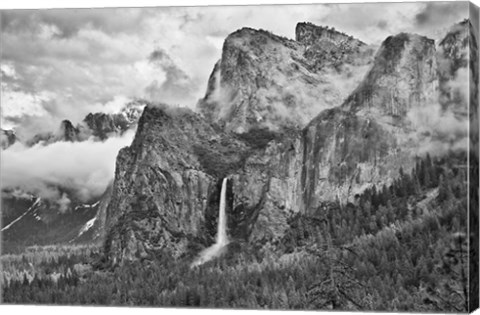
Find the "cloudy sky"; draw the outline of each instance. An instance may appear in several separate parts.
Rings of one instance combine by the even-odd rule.
[[[34,130],[56,129],[58,121],[67,118],[78,123],[88,112],[103,110],[113,111],[133,97],[152,98],[159,101],[193,107],[205,91],[207,81],[214,64],[220,57],[223,40],[230,33],[244,26],[268,30],[293,39],[296,22],[309,21],[316,24],[332,26],[371,44],[378,44],[389,35],[404,31],[420,33],[435,38],[451,25],[468,16],[466,3],[440,3],[388,3],[279,6],[264,6],[155,8],[19,10],[1,11],[1,106],[1,122],[4,129],[20,125],[35,126]]]

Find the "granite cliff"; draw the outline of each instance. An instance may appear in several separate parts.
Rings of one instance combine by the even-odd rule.
[[[109,261],[113,263],[167,253],[175,257],[188,255],[212,243],[215,232],[221,182],[223,178],[228,177],[227,196],[228,235],[236,242],[273,241],[282,237],[288,227],[287,221],[295,212],[318,213],[324,203],[337,200],[344,204],[350,202],[366,188],[390,183],[402,171],[409,172],[415,161],[415,156],[424,154],[423,141],[442,140],[434,124],[419,125],[418,117],[432,106],[439,106],[442,87],[437,48],[433,40],[419,35],[404,33],[388,37],[382,44],[372,62],[368,61],[367,44],[334,30],[302,23],[297,26],[295,41],[276,36],[268,32],[245,28],[231,34],[225,41],[221,60],[214,66],[205,97],[197,104],[200,114],[184,109],[152,104],[143,112],[133,144],[119,153],[110,203],[107,208],[105,253]],[[369,68],[362,73],[363,79],[344,96],[325,81],[326,76],[365,66]]]
[[[332,30],[314,26],[310,24],[300,23],[297,27],[297,41],[277,36],[267,31],[244,28],[229,35],[224,43],[221,59],[217,62],[209,79],[206,95],[198,104],[198,109],[208,121],[220,124],[226,130],[241,133],[246,132],[253,128],[267,128],[271,130],[278,130],[284,127],[293,128],[302,128],[316,115],[322,110],[339,105],[357,83],[361,80],[371,61],[373,51],[360,41]],[[324,33],[333,35],[324,37]]]

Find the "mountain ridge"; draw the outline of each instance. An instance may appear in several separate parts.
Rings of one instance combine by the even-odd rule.
[[[141,220],[162,221],[168,232],[160,243],[176,256],[186,252],[189,245],[199,242],[205,246],[210,239],[199,240],[206,234],[212,236],[204,231],[210,220],[215,220],[215,203],[206,202],[215,200],[222,179],[228,176],[227,195],[228,231],[235,241],[274,240],[286,232],[288,217],[293,213],[314,213],[320,210],[321,202],[338,200],[353,201],[354,196],[373,185],[387,184],[399,175],[401,165],[407,173],[415,164],[416,146],[412,137],[410,124],[395,123],[396,116],[408,122],[407,112],[421,104],[424,100],[406,103],[427,84],[429,89],[427,97],[434,97],[437,88],[432,82],[436,75],[435,46],[433,40],[417,35],[404,34],[388,37],[383,43],[363,81],[344,102],[322,111],[304,126],[290,122],[273,129],[255,119],[248,118],[250,106],[257,101],[258,90],[270,86],[274,89],[278,78],[268,81],[262,71],[268,71],[264,66],[276,58],[282,58],[278,51],[289,51],[285,58],[294,62],[303,58],[302,43],[249,28],[244,28],[229,35],[225,42],[221,61],[216,63],[208,84],[206,96],[198,105],[202,118],[186,109],[170,109],[162,105],[147,107],[143,114],[132,146],[119,154],[112,198],[107,219],[113,227],[105,244],[110,260],[115,262],[153,255],[162,248],[143,232],[130,228],[128,234],[118,232],[133,223],[124,219],[137,212],[127,204],[133,196],[143,196]],[[180,205],[197,203],[183,192],[186,174],[197,173],[194,183],[198,187],[204,187],[201,194],[204,201],[196,216]],[[239,86],[233,97],[227,97],[225,103],[208,103],[222,85]],[[399,85],[398,96],[393,105],[402,113],[395,113],[382,107],[392,81]],[[303,85],[315,82],[315,73],[298,64],[297,73],[305,74]],[[154,201],[166,193],[177,196],[177,206],[169,206],[163,201]],[[181,218],[189,213],[190,228],[171,228],[185,224],[170,216],[173,212]],[[165,192],[149,193],[158,184],[152,183],[152,177],[166,183]],[[365,44],[344,35],[337,35],[342,40],[347,40],[362,48]],[[374,98],[361,97],[366,83]],[[337,34],[326,28],[320,28],[320,39],[330,36],[322,33]],[[231,111],[221,119],[219,105]],[[229,145],[236,148],[227,155],[220,153]],[[212,172],[204,164],[214,162],[212,167],[224,171]],[[253,142],[263,138],[267,140],[260,146],[251,146]],[[113,215],[113,209],[132,209],[120,214]],[[281,63],[277,67],[283,75],[289,71]],[[143,227],[141,231],[160,232],[150,227]],[[124,191],[135,185],[138,192]],[[294,74],[287,74],[288,80],[295,80]],[[199,139],[199,135],[207,135],[208,141]],[[230,102],[239,96],[242,100],[238,103]],[[192,140],[200,145],[192,145]]]
[[[327,63],[323,66],[315,65],[318,55],[323,55],[323,51],[318,53],[305,51],[306,47],[304,43],[275,35],[267,31],[243,28],[227,36],[223,45],[222,58],[216,64],[210,77],[205,97],[198,102],[197,108],[207,120],[220,124],[228,131],[243,133],[256,128],[268,128],[273,131],[284,128],[303,128],[310,119],[324,109],[340,105],[338,101],[347,96],[348,85],[354,85],[359,81],[371,59],[371,53],[357,54],[356,50],[345,50],[332,41],[330,51],[337,50],[346,56],[339,59],[336,65]],[[353,59],[353,53],[358,62],[352,62],[349,58]],[[344,85],[337,85],[335,81],[342,81]],[[346,69],[345,74],[338,69]]]

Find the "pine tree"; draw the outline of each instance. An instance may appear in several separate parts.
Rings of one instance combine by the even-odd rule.
[[[448,179],[447,179],[441,174],[439,180],[439,185],[438,200],[441,202],[451,199],[453,197],[453,193]]]

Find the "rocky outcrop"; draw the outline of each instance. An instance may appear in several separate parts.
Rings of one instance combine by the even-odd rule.
[[[256,128],[268,128],[272,130],[279,130],[285,127],[302,128],[316,115],[322,110],[340,105],[342,101],[364,75],[368,61],[360,62],[358,51],[362,45],[356,40],[330,41],[331,51],[335,50],[344,56],[334,63],[329,63],[319,66],[316,62],[321,54],[326,59],[332,59],[323,51],[318,51],[318,45],[311,45],[306,36],[298,35],[302,41],[295,41],[272,34],[266,31],[244,28],[229,35],[224,42],[221,60],[216,64],[210,77],[205,97],[198,104],[198,109],[208,121],[220,124],[225,130],[243,133]],[[353,53],[358,62],[347,63]],[[368,60],[368,53],[365,54],[364,60]],[[346,50],[343,46],[353,46]]]
[[[473,25],[470,21],[469,25],[470,33],[469,46],[470,52],[469,63],[470,83],[469,87],[470,91],[469,96],[469,127],[470,149],[478,166],[479,152],[479,120],[478,116],[479,102],[480,74],[479,75],[480,68],[479,62],[480,54],[479,56],[480,26],[477,18],[477,25]],[[475,9],[471,8],[471,14],[478,14],[479,12],[478,8]],[[478,168],[476,169],[477,174],[472,174],[470,178],[474,176],[478,177]]]
[[[130,129],[136,125],[143,110],[143,108],[147,103],[143,101],[134,101],[125,105],[125,106],[119,113],[109,114],[99,112],[97,113],[90,113],[84,118],[83,122],[89,130],[87,131],[100,140],[105,140],[113,135],[120,135],[129,129]]]
[[[359,40],[353,37],[341,32],[327,26],[318,26],[312,23],[307,22],[303,22],[297,24],[295,29],[296,41],[303,43],[305,45],[313,45],[324,40],[329,41],[338,46],[342,46],[349,47],[348,49],[354,50],[362,46],[365,46],[366,44]]]
[[[81,134],[81,127],[74,127],[70,120],[63,120],[60,125],[56,132],[48,132],[37,134],[32,138],[27,140],[26,143],[27,146],[32,146],[40,143],[46,145],[57,142],[61,141],[66,142],[71,142],[82,141],[83,137]]]
[[[12,145],[16,142],[16,136],[13,130],[7,130],[1,129],[0,138],[0,147],[2,150],[7,148]]]
[[[473,65],[478,57],[478,45],[471,22],[467,19],[453,26],[444,38],[440,41],[438,53],[439,82],[441,95],[440,102],[444,110],[451,110],[459,117],[468,117],[466,102],[467,95],[463,92],[463,88],[461,80],[465,81],[469,75],[469,68],[473,71],[471,78],[478,77],[478,68]]]
[[[241,241],[271,239],[281,236],[287,225],[286,221],[290,213],[297,211],[300,193],[298,182],[302,151],[299,132],[273,133],[265,129],[255,131],[239,136],[232,133],[225,133],[222,129],[208,123],[200,116],[186,109],[174,109],[158,105],[146,108],[140,120],[135,138],[131,146],[121,150],[117,159],[117,166],[111,198],[106,215],[107,235],[105,245],[105,252],[110,261],[115,262],[153,256],[159,253],[168,253],[177,257],[187,252],[190,246],[207,245],[214,241],[222,179],[227,176],[227,202],[228,234],[231,239]]]
[[[361,41],[344,33],[338,32],[333,28],[318,26],[311,23],[298,23],[295,31],[296,37],[296,41],[304,45],[304,50],[303,57],[307,60],[310,70],[317,71],[327,67],[332,67],[340,71],[342,70],[342,66],[346,64],[352,65],[355,64],[367,63],[371,58],[367,58],[372,55],[372,49]]]
[[[411,152],[401,146],[402,142],[395,131],[388,130],[373,118],[368,118],[337,108],[324,112],[314,119],[303,131],[303,139],[304,147],[301,174],[302,199],[303,211],[308,212],[315,212],[322,202],[337,200],[344,204],[353,200],[355,195],[372,185],[389,184],[391,180],[397,177],[400,166],[407,167],[412,163]]]
[[[73,124],[68,120],[63,120],[60,125],[60,127],[56,137],[55,138],[56,141],[63,141],[72,142],[79,141],[79,130],[73,126]]]
[[[103,141],[112,136],[119,136],[128,130],[135,128],[142,112],[148,102],[141,100],[135,100],[128,103],[117,113],[104,113],[102,112],[90,113],[84,118],[82,122],[74,126],[70,120],[63,120],[56,132],[46,132],[37,134],[29,139],[25,139],[24,144],[28,146],[39,144],[47,145],[53,143],[61,141],[67,142],[84,141],[90,139],[97,141]]]
[[[123,107],[119,113],[109,114],[99,112],[97,113],[90,113],[84,118],[83,122],[89,130],[87,131],[100,140],[105,140],[113,135],[121,135],[127,130],[136,126],[144,108],[148,103],[141,100],[137,100],[128,103]]]
[[[120,133],[128,128],[128,123],[123,115],[117,115],[119,114],[111,115],[103,113],[89,113],[83,121],[88,127],[91,131],[93,135],[101,140],[105,140],[111,135]]]
[[[374,64],[363,81],[342,106],[346,110],[356,112],[360,115],[382,118],[386,123],[397,123],[405,118],[410,109],[438,102],[438,86],[435,41],[422,36],[402,33],[395,36],[390,36],[384,41],[375,58]]]
[[[212,192],[216,191],[219,180],[240,167],[243,159],[242,153],[246,147],[239,141],[218,130],[206,122],[198,115],[186,109],[170,109],[160,106],[146,108],[140,120],[135,139],[130,147],[122,149],[118,155],[116,172],[111,201],[107,209],[106,224],[108,232],[105,248],[107,256],[113,261],[154,255],[160,251],[167,252],[176,257],[184,252],[189,241],[208,236],[205,225],[205,219],[207,208]],[[219,208],[213,210],[215,214]]]
[[[244,167],[238,172],[231,175],[233,196],[232,209],[230,215],[233,237],[246,240],[258,240],[262,241],[276,239],[282,235],[287,227],[287,218],[300,210],[302,201],[301,197],[302,187],[299,179],[301,174],[303,146],[299,132],[291,132],[282,135],[280,139],[271,140],[266,147],[255,152],[246,159]]]
[[[414,157],[421,142],[412,125],[408,113],[412,110],[418,109],[438,101],[438,88],[435,45],[433,40],[416,35],[402,34],[389,37],[383,42],[375,58],[374,64],[360,85],[340,107],[322,112],[303,131],[304,152],[301,182],[303,189],[303,205],[305,211],[315,211],[323,200],[353,201],[353,196],[372,185],[388,184],[392,179],[397,177],[400,167],[409,170],[413,165]]]

